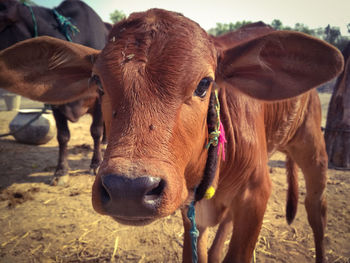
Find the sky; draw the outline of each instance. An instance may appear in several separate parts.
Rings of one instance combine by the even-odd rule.
[[[328,24],[340,27],[342,35],[349,35],[346,25],[350,23],[350,0],[83,0],[95,10],[102,18],[105,22],[110,22],[110,13],[117,9],[122,11],[127,15],[133,12],[144,11],[153,8],[161,8],[182,13],[184,15],[200,24],[206,30],[215,27],[217,23],[227,23],[241,21],[262,21],[269,24],[275,19],[281,20],[283,24],[294,27],[295,23],[302,23],[306,25],[310,28],[326,27]],[[62,0],[33,0],[36,4],[50,8],[58,6]]]

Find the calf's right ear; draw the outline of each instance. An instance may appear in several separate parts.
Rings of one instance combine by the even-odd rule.
[[[225,50],[224,51],[219,62],[218,73],[218,77],[244,93],[254,98],[270,101],[290,98],[296,96],[332,79],[341,73],[343,69],[343,57],[338,50],[325,42],[301,33],[289,31],[275,31],[258,37]]]
[[[0,87],[9,91],[37,101],[53,104],[61,104],[73,101],[90,95],[96,92],[96,85],[93,81],[89,86],[89,80],[91,76],[93,62],[100,51],[77,44],[46,36],[32,39],[20,42],[0,52]]]

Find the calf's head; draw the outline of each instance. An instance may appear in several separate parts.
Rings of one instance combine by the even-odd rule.
[[[215,46],[218,42],[192,21],[179,14],[157,9],[153,9],[143,13],[136,13],[113,27],[109,36],[109,42],[101,52],[80,45],[46,37],[25,41],[5,50],[0,53],[0,87],[7,89],[33,99],[57,104],[71,101],[96,91],[99,85],[103,89],[102,102],[103,114],[107,128],[108,144],[104,158],[93,186],[92,201],[96,212],[109,215],[121,223],[132,224],[144,224],[172,213],[193,196],[193,190],[201,181],[207,157],[206,147],[208,134],[207,119],[210,95],[214,88],[213,83],[225,83],[226,88],[237,89],[257,99],[270,100],[285,99],[302,93],[336,76],[341,70],[343,63],[341,55],[332,47],[318,40],[299,33],[287,32],[268,32],[264,35],[230,46],[225,42],[225,48]]]

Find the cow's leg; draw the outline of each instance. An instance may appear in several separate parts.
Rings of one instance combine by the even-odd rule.
[[[67,148],[68,142],[70,138],[70,131],[69,131],[67,118],[61,113],[59,109],[52,107],[53,114],[55,119],[57,131],[57,139],[59,146],[59,150],[58,163],[55,171],[53,180],[51,181],[51,185],[64,184],[67,180],[68,179],[66,175],[67,175],[69,168],[67,160]]]
[[[102,144],[107,144],[107,143],[106,128],[104,122],[103,125],[103,131]]]
[[[235,200],[233,204],[233,223],[234,221],[233,231],[228,251],[223,262],[238,263],[249,263],[252,257],[257,239],[258,238],[267,204],[268,199],[270,195],[271,187],[270,179],[268,175],[267,168],[265,172],[253,174],[250,181],[243,192]]]
[[[93,172],[96,176],[97,169],[99,166],[102,160],[101,149],[101,138],[103,134],[104,130],[103,120],[102,116],[101,105],[97,100],[94,106],[93,112],[92,115],[92,123],[90,128],[90,132],[94,142],[94,146],[93,155],[91,162],[90,167],[93,171]]]
[[[183,262],[186,263],[191,263],[192,261],[192,246],[190,234],[191,224],[188,218],[187,217],[187,209],[183,209],[182,211],[182,215],[184,227],[184,233],[183,254]],[[208,229],[207,227],[203,227],[197,226],[199,231],[199,234],[197,242],[197,250],[198,262],[203,263],[207,262],[208,260],[207,245],[208,233]]]
[[[307,193],[306,192],[305,205],[309,222],[314,234],[316,253],[316,262],[325,262],[324,247],[324,234],[326,223],[326,216],[327,206],[324,191],[326,186],[328,158],[323,137],[319,127],[311,134],[307,131],[302,133],[303,140],[300,140],[300,144],[295,144],[289,147],[288,151],[291,156],[296,162],[301,169],[304,175]]]
[[[228,215],[226,215],[226,216],[219,226],[214,240],[212,245],[208,253],[209,262],[212,263],[221,262],[221,257],[223,252],[224,244],[226,240],[227,236],[232,230],[233,225],[232,218]]]

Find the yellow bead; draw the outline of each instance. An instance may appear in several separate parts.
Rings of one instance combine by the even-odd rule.
[[[213,186],[211,186],[206,190],[205,197],[207,199],[211,199],[214,195],[216,190],[215,189]]]

